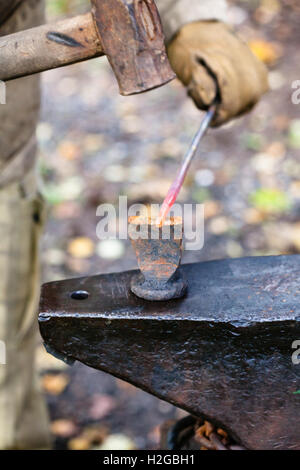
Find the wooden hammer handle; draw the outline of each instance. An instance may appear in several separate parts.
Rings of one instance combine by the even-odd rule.
[[[86,60],[104,55],[98,32],[97,32],[92,14],[88,13],[68,19],[65,19],[56,23],[44,25],[16,33],[0,38],[0,80],[6,81]]]

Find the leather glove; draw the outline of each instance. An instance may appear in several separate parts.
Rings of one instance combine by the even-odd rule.
[[[216,21],[202,21],[188,24],[183,27],[168,46],[168,53],[171,65],[178,77],[188,89],[188,93],[193,99],[198,108],[206,110],[217,97],[220,102],[215,119],[212,125],[218,126],[248,111],[258,102],[260,98],[268,89],[268,74],[265,65],[255,56],[247,45],[234,33],[233,29],[224,23]]]

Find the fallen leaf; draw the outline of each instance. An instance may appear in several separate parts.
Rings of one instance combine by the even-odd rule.
[[[75,160],[79,158],[81,151],[79,146],[70,141],[64,141],[59,145],[58,150],[59,153],[64,159],[69,160]]]
[[[221,206],[220,202],[216,201],[206,201],[204,207],[205,214],[205,218],[206,220],[216,216],[217,215],[221,212]]]
[[[70,257],[66,261],[66,266],[73,272],[82,274],[83,273],[87,273],[90,269],[90,262],[86,259],[82,259]]]
[[[293,181],[290,187],[290,191],[292,196],[298,199],[300,199],[300,181]]]
[[[81,450],[81,451],[90,449],[91,446],[89,440],[81,436],[71,439],[68,443],[68,447],[70,451],[71,450],[77,451]]]
[[[91,445],[101,444],[107,437],[109,432],[107,428],[103,426],[99,426],[95,427],[90,427],[83,430],[82,437],[83,437],[89,441]]]
[[[290,121],[289,117],[286,115],[278,115],[273,118],[272,124],[277,131],[284,131],[287,129],[288,129]]]
[[[218,428],[217,431],[218,434],[226,438],[228,437],[228,433],[221,428]]]
[[[94,253],[94,249],[95,249],[94,243],[90,238],[86,237],[79,237],[70,241],[68,246],[68,250],[69,254],[75,258],[77,258],[82,259],[91,257]]]
[[[106,141],[105,143],[105,138],[103,135],[97,134],[89,134],[84,137],[83,143],[84,149],[84,150],[89,153],[93,153],[98,151],[104,148]]]
[[[220,235],[227,232],[228,231],[230,227],[228,219],[225,217],[218,217],[213,219],[212,219],[209,224],[209,231],[215,235]]]
[[[264,25],[270,23],[276,16],[280,11],[281,9],[281,5],[279,1],[280,0],[261,0],[261,1],[257,9],[255,10],[254,15],[255,20],[259,23]]]
[[[54,375],[50,374],[47,374],[42,377],[42,387],[44,391],[51,395],[59,395],[64,391],[68,384],[70,380],[69,376],[65,374],[58,374]]]
[[[244,213],[244,217],[243,215],[244,220],[247,224],[256,225],[262,223],[265,218],[265,213],[254,208],[247,208]]]
[[[277,169],[278,161],[275,157],[267,153],[260,153],[255,155],[251,161],[251,164],[254,169],[261,174],[265,174],[270,175],[274,174]]]
[[[265,153],[270,155],[276,158],[280,159],[284,157],[286,153],[286,148],[284,144],[282,142],[278,141],[274,141],[265,149]]]
[[[268,42],[264,40],[260,39],[256,39],[249,42],[249,46],[253,53],[263,62],[268,65],[274,65],[278,60],[282,54],[281,50],[277,43]]]
[[[52,434],[56,436],[67,438],[72,436],[78,432],[78,429],[76,425],[73,421],[65,419],[59,419],[61,420],[56,420],[52,422],[50,427],[51,429]]]

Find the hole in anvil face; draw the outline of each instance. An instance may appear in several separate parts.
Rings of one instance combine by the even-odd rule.
[[[89,297],[89,293],[87,291],[79,290],[71,293],[71,298],[75,300],[85,300]]]

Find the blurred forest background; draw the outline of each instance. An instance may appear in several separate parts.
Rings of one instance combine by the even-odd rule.
[[[176,172],[183,155],[200,122],[201,114],[188,99],[182,86],[176,81],[162,88],[140,96],[120,97],[115,80],[105,57],[43,74],[43,107],[37,134],[40,148],[41,191],[48,204],[48,220],[42,248],[43,282],[66,278],[136,268],[136,260],[128,242],[98,240],[96,234],[96,208],[105,202],[118,204],[118,195],[126,195],[129,203],[161,203]],[[205,244],[202,251],[185,253],[185,262],[233,257],[300,253],[300,124],[299,105],[292,104],[292,82],[300,78],[300,3],[296,0],[230,0],[230,19],[253,50],[269,66],[271,90],[251,114],[208,134],[204,141],[180,196],[180,202],[205,203]],[[121,381],[78,364],[70,368],[48,355],[40,344],[38,348],[38,364],[43,388],[47,396],[57,448],[81,449],[92,448],[118,449],[153,448],[158,446],[159,425],[168,419],[183,416],[183,412]],[[48,21],[85,11],[89,8],[89,0],[47,0]]]

